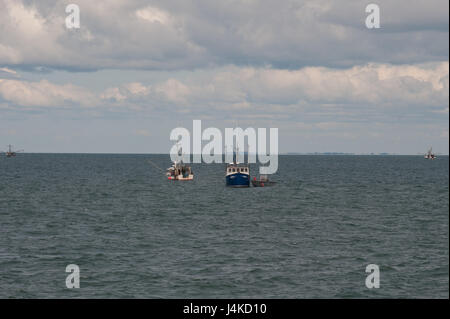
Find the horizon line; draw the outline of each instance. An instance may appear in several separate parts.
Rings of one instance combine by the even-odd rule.
[[[278,153],[278,155],[288,156],[303,155],[321,155],[325,156],[329,155],[352,156],[350,155],[359,156],[422,156],[427,153],[418,153],[414,154],[408,153],[390,153],[386,152],[372,153],[365,153],[343,152],[284,152],[282,153]],[[133,152],[22,152],[18,154],[77,154],[81,155],[85,154],[98,155],[170,155],[170,153],[148,152],[149,153]],[[449,156],[449,154],[441,154],[437,153],[436,155],[441,156]],[[189,155],[203,155],[201,154],[196,154],[192,153]],[[252,153],[252,155],[257,155],[257,153]],[[225,155],[225,152],[220,155]],[[243,154],[248,155],[246,152]],[[1,154],[6,152],[0,152]]]

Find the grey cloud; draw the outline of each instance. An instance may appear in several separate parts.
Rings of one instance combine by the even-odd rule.
[[[377,1],[381,8],[382,29],[369,31],[364,24],[365,17],[364,2],[356,1],[250,1],[95,1],[79,0],[82,28],[78,30],[67,30],[64,26],[66,1],[40,2],[28,1],[22,6],[20,1],[0,0],[1,6],[7,10],[0,10],[0,65],[19,67],[38,67],[74,70],[93,70],[107,68],[120,68],[162,70],[193,69],[222,65],[231,65],[296,69],[306,66],[349,67],[370,62],[385,63],[417,63],[448,60],[448,2],[444,0],[423,1]],[[137,15],[138,10],[143,10],[145,14]]]

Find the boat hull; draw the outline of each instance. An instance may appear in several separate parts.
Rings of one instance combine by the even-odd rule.
[[[193,180],[194,177],[193,174],[191,174],[185,177],[181,176],[183,175],[173,176],[168,176],[169,181],[170,180],[183,181],[189,181]]]
[[[248,174],[236,173],[225,176],[227,177],[226,178],[226,185],[230,187],[249,187],[250,185],[250,179]]]
[[[276,184],[276,182],[268,181],[256,181],[252,180],[252,185],[255,187],[265,187],[272,186]]]

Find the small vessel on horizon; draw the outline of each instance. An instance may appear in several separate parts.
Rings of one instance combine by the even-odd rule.
[[[23,152],[23,150],[14,151],[12,150],[12,146],[10,143],[8,146],[8,151],[4,152],[6,155],[6,157],[10,158],[11,157],[15,157],[19,152]]]
[[[427,154],[425,154],[424,158],[427,159],[432,159],[432,160],[436,159],[436,155],[432,152],[432,148],[431,146],[429,150],[428,150]]]

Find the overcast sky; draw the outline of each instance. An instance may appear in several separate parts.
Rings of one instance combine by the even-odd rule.
[[[0,150],[10,143],[29,152],[57,152],[168,153],[172,144],[168,135],[174,127],[192,128],[192,120],[201,118],[203,128],[212,127],[279,127],[279,152],[334,152],[418,154],[426,152],[431,145],[437,153],[449,154],[449,0],[413,1],[409,0],[349,1],[316,0],[304,1],[262,1],[252,0],[230,1],[140,1],[122,0],[100,1],[85,0],[60,1],[0,0]],[[372,2],[378,4],[381,11],[381,29],[367,29],[365,6]],[[67,29],[65,7],[70,3],[78,4],[81,12],[80,29]]]

